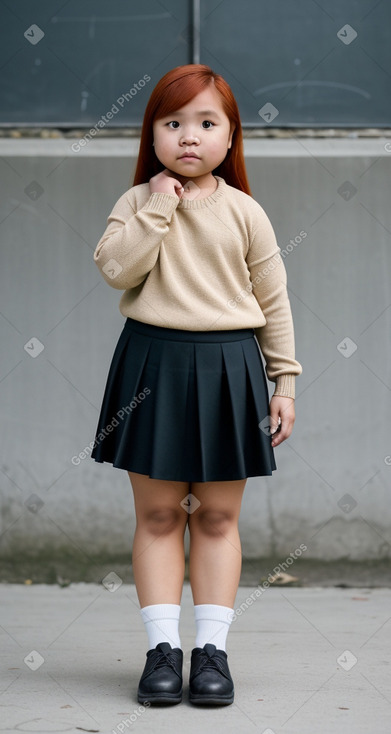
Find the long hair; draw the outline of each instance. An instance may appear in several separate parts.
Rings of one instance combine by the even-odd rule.
[[[230,87],[221,75],[214,72],[209,66],[200,64],[189,64],[176,67],[165,74],[156,85],[152,92],[144,113],[138,158],[133,182],[133,186],[147,182],[155,175],[164,169],[155,152],[153,145],[153,123],[158,120],[178,110],[187,104],[199,93],[213,83],[220,94],[223,108],[226,115],[235,126],[232,138],[232,143],[224,160],[212,173],[221,176],[227,184],[241,190],[251,196],[244,159],[242,130],[238,106]]]

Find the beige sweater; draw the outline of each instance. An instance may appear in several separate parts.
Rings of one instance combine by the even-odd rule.
[[[295,358],[294,331],[290,304],[286,287],[286,271],[271,223],[262,207],[249,195],[227,184],[222,177],[216,176],[218,186],[214,193],[203,199],[180,199],[175,195],[150,192],[148,183],[132,187],[119,198],[107,220],[108,225],[94,252],[94,260],[107,283],[114,288],[124,291],[119,304],[120,312],[126,317],[164,327],[194,330],[220,330],[253,328],[264,360],[267,377],[276,384],[274,394],[295,398],[295,376],[302,373],[302,366]]]

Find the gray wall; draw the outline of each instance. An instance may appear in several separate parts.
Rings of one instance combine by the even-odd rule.
[[[277,554],[282,560],[304,542],[306,558],[377,558],[390,556],[391,435],[390,431],[391,221],[389,193],[391,140],[382,139],[246,139],[245,152],[253,194],[271,218],[282,251],[293,240],[284,257],[295,327],[296,355],[304,370],[296,382],[296,423],[291,437],[275,451],[278,470],[272,477],[248,478],[240,521],[243,555],[253,557]],[[118,308],[120,292],[106,285],[93,261],[93,253],[115,201],[129,186],[139,139],[92,140],[77,152],[71,148],[72,140],[5,140],[0,140],[2,195],[0,201],[1,268],[0,313],[1,512],[1,552],[6,555],[29,549],[80,549],[85,554],[126,552],[130,549],[135,522],[132,489],[126,472],[87,458],[76,465],[71,460],[93,440],[110,359],[124,322]]]

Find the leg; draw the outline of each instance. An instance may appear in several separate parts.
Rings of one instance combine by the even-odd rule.
[[[195,643],[195,647],[192,651],[189,685],[189,701],[194,704],[228,705],[234,701],[234,685],[229,669],[225,644],[230,622],[227,615],[233,609],[241,572],[241,547],[238,526],[241,504],[246,479],[226,482],[191,483],[191,492],[201,503],[189,516],[190,546],[189,572],[194,604],[197,631]]]
[[[140,607],[156,604],[180,604],[185,570],[184,535],[189,515],[179,502],[190,492],[189,483],[183,482],[151,479],[150,476],[128,471],[134,495],[136,523],[132,552],[132,561],[134,576]]]
[[[239,583],[242,563],[241,546],[238,524],[243,493],[247,479],[225,482],[191,483],[190,491],[201,503],[197,509],[189,515],[188,521],[190,536],[189,573],[194,605],[215,604],[233,608]]]

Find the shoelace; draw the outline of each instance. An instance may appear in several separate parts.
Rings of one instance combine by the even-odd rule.
[[[160,650],[161,651],[156,651],[159,653],[159,657],[154,664],[154,670],[168,665],[176,672],[175,666],[175,662],[176,658],[174,654],[168,650],[167,654]]]
[[[224,674],[223,666],[221,662],[218,658],[210,657],[204,652],[205,657],[201,662],[198,672],[200,672],[205,669],[213,669],[219,672]]]

